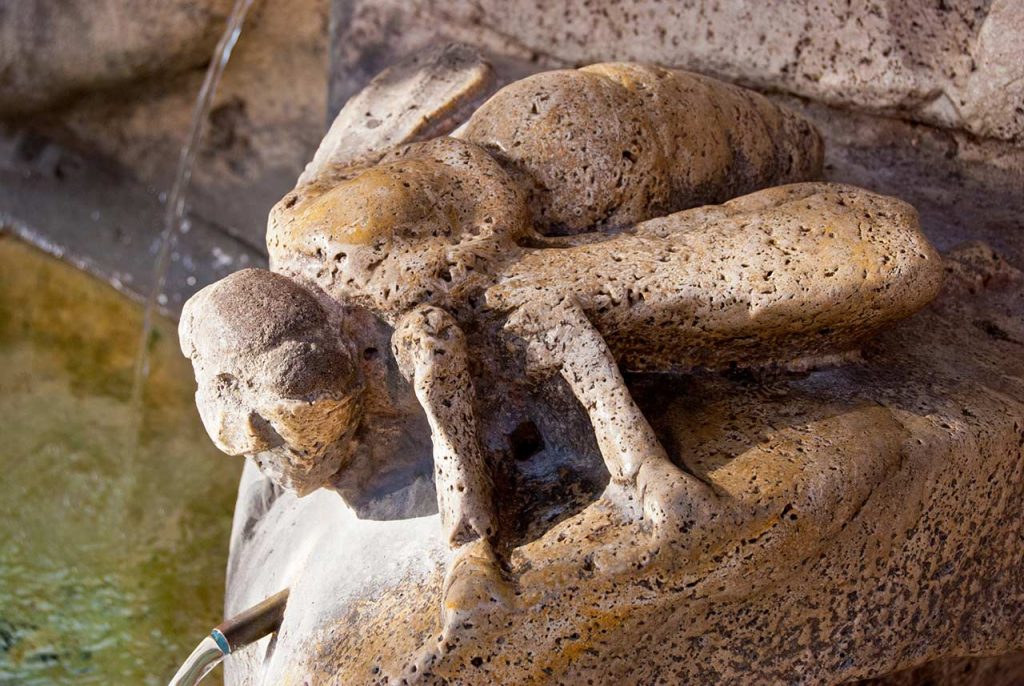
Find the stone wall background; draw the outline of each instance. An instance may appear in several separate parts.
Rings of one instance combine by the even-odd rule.
[[[154,284],[153,269],[164,209],[203,76],[231,8],[232,0],[21,0],[0,3],[0,232],[13,232],[89,271],[136,299],[146,300]],[[218,90],[196,162],[187,199],[192,230],[175,251],[161,304],[173,316],[193,291],[237,268],[266,263],[264,235],[268,210],[292,185],[327,129],[328,0],[255,0]]]
[[[413,52],[440,34],[484,45],[494,52],[550,67],[616,60],[649,61],[706,73],[764,91],[787,93],[844,108],[851,108],[959,130],[1024,145],[1024,4],[1017,0],[691,0],[676,3],[656,0],[556,0],[447,2],[443,0],[334,0],[332,105],[339,106],[368,75],[399,53]]]
[[[98,2],[55,0],[21,0],[0,6],[0,121],[6,121],[9,130],[30,131],[53,145],[86,155],[90,165],[101,165],[152,189],[155,195],[170,188],[200,85],[233,0],[102,0]],[[192,211],[262,252],[267,211],[292,185],[326,130],[328,0],[255,0],[217,93],[195,171],[189,202]]]

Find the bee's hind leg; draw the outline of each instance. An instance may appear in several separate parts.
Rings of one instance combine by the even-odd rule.
[[[725,523],[720,511],[724,505],[715,492],[705,483],[676,466],[671,460],[629,392],[618,366],[604,339],[572,297],[564,297],[555,302],[516,311],[505,327],[526,341],[528,362],[533,369],[557,369],[589,416],[601,454],[613,482],[611,493],[619,492],[627,506],[632,505],[652,527],[656,545],[668,544],[689,546],[692,539],[710,532],[700,530],[711,524]]]

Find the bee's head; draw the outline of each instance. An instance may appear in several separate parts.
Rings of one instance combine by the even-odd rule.
[[[345,467],[352,454],[352,437],[360,421],[363,384],[358,367],[353,361],[338,318],[308,290],[287,277],[259,269],[243,269],[201,290],[184,305],[179,331],[182,350],[193,363],[198,386],[196,400],[203,423],[217,447],[227,454],[249,456],[278,484],[303,496],[328,482],[332,476]]]

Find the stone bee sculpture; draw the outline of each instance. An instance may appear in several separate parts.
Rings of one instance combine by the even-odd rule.
[[[588,414],[614,488],[651,524],[654,544],[686,548],[695,511],[716,508],[716,494],[672,463],[632,398],[619,370],[673,372],[731,367],[807,367],[843,358],[875,331],[923,307],[938,292],[941,260],[919,230],[915,211],[904,202],[849,186],[803,182],[820,174],[823,144],[809,122],[755,94],[696,75],[635,64],[602,64],[581,70],[544,73],[512,83],[481,106],[453,137],[316,157],[300,184],[271,211],[267,239],[272,271],[244,270],[204,289],[186,304],[180,326],[181,346],[196,368],[198,405],[205,426],[221,451],[251,457],[275,482],[302,495],[326,485],[349,497],[357,461],[384,472],[402,451],[405,429],[424,417],[430,429],[438,505],[446,536],[456,552],[446,584],[446,611],[501,599],[503,582],[490,546],[498,528],[491,505],[491,480],[477,431],[472,355],[464,331],[494,325],[495,335],[523,357],[534,375],[561,375]],[[415,403],[397,391],[396,369],[411,386]]]

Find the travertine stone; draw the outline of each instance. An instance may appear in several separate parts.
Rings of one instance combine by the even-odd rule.
[[[527,191],[536,226],[543,233],[577,233],[603,227],[617,227],[682,209],[722,201],[767,186],[817,178],[821,172],[823,149],[819,135],[806,120],[769,102],[763,96],[699,75],[638,64],[600,64],[582,69],[546,72],[517,81],[495,94],[471,117],[459,135],[486,148],[509,169]]]
[[[272,209],[266,235],[272,270],[313,281],[338,300],[364,306],[391,323],[415,304],[430,304],[457,309],[488,282],[500,262],[516,251],[516,240],[527,234],[527,212],[523,194],[494,159],[479,147],[449,137],[397,148],[385,154],[380,164],[364,168],[328,167],[319,178],[298,187]]]
[[[444,573],[443,538],[429,533],[438,519],[360,523],[323,490],[299,501],[287,493],[276,499],[238,555],[232,608],[240,609],[281,585],[290,585],[299,600],[268,661],[264,645],[233,658],[236,683],[285,684],[515,684],[790,683],[837,684],[907,668],[945,656],[996,654],[1024,646],[1021,522],[1018,502],[1024,491],[1024,398],[1021,318],[1024,278],[990,249],[974,246],[947,256],[948,278],[943,294],[925,311],[871,341],[862,363],[811,374],[635,379],[631,387],[673,457],[746,514],[712,550],[685,561],[668,554],[635,555],[644,527],[624,522],[604,498],[577,496],[587,507],[544,524],[509,556],[519,595],[463,628],[445,651],[436,651],[437,610]],[[515,467],[540,488],[545,466],[564,479],[582,467],[561,455],[556,434],[544,432],[552,446]],[[343,542],[314,531],[294,541],[272,534],[316,518],[352,532]],[[243,490],[250,501],[267,484],[250,471]],[[950,672],[936,684],[973,683]],[[517,495],[498,488],[505,507],[513,507]],[[259,573],[269,554],[277,574]],[[325,605],[323,598],[353,598]],[[597,458],[581,441],[577,449]],[[390,567],[376,569],[382,555]],[[359,580],[350,571],[367,569]]]
[[[455,545],[492,537],[496,530],[491,502],[491,482],[477,437],[477,425],[472,411],[474,392],[464,335],[453,317],[440,308],[423,305],[404,315],[397,326],[393,343],[393,352],[426,413],[432,434],[438,505],[444,529],[450,533],[450,542]]]
[[[962,130],[981,137],[996,137],[1020,146],[1024,140],[1024,33],[1024,5],[1017,0],[907,0],[899,2],[837,2],[833,0],[779,0],[766,7],[761,3],[642,0],[480,0],[470,3],[453,3],[448,0],[332,0],[339,19],[332,43],[333,89],[342,102],[365,83],[367,67],[373,73],[391,64],[390,55],[407,55],[440,40],[467,40],[498,55],[514,57],[548,70],[605,60],[651,62],[674,68],[693,70],[766,91],[787,93],[845,109],[854,109]]]
[[[350,432],[360,416],[361,379],[336,316],[292,280],[263,270],[247,269],[235,273],[197,293],[184,307],[178,330],[184,353],[192,360],[198,384],[196,401],[203,423],[218,448],[231,455],[248,455],[280,484],[302,495],[320,487],[350,459],[351,452],[343,435]]]
[[[625,233],[571,247],[530,251],[500,274],[497,284],[487,290],[487,306],[503,311],[530,308],[533,301],[575,297],[595,327],[602,332],[620,364],[633,372],[727,368],[731,366],[808,365],[849,349],[884,326],[915,312],[933,299],[941,283],[941,259],[919,230],[916,212],[904,202],[847,186],[807,183],[769,189],[716,206],[703,207],[643,222]]]
[[[485,93],[492,76],[490,67],[473,47],[457,44],[434,47],[394,65],[377,76],[356,96],[349,100],[334,121],[313,158],[299,178],[299,185],[315,179],[330,165],[345,164],[377,155],[392,145],[446,133],[453,127],[452,122],[460,109]]]
[[[198,364],[204,420],[227,451],[251,454],[279,484],[306,494],[318,479],[344,493],[345,471],[375,427],[358,414],[364,388],[351,357],[380,349],[356,323],[369,317],[396,327],[391,343],[398,369],[410,383],[430,426],[442,522],[455,547],[477,540],[486,547],[499,533],[491,515],[490,480],[476,432],[476,403],[462,327],[488,327],[511,354],[525,345],[527,370],[533,378],[560,372],[590,416],[598,446],[614,483],[654,530],[653,546],[669,547],[687,559],[712,549],[736,514],[727,502],[673,465],[629,393],[617,366],[659,372],[721,367],[810,366],[850,351],[885,324],[913,313],[934,297],[940,281],[941,262],[919,231],[912,207],[853,188],[800,184],[752,194],[720,207],[708,207],[641,222],[623,232],[544,240],[530,226],[526,193],[482,147],[449,137],[386,151],[377,164],[351,163],[364,154],[341,147],[313,178],[285,197],[271,213],[267,239],[274,271],[297,280],[277,294],[279,276],[252,270],[241,282],[269,304],[286,292],[306,308],[265,307],[261,319],[238,307],[231,280],[205,289],[185,310],[182,344]],[[642,197],[655,178],[668,189],[686,184],[659,150],[680,143],[667,135],[674,108],[684,108],[692,94],[668,87],[693,77],[632,65],[597,65],[596,69],[633,84],[650,77],[670,84],[638,86],[655,94],[652,104],[637,100],[630,117],[651,127],[636,134],[663,168],[642,167],[634,177],[618,177],[624,197]],[[745,184],[769,181],[784,147],[770,144],[787,115],[722,83],[702,82],[713,108],[755,111],[763,129],[747,129],[742,116],[718,165],[735,176],[754,168]],[[278,341],[266,341],[265,329],[297,332],[303,344],[350,371],[344,382],[306,394],[304,410],[287,383],[251,382],[237,355],[256,357]],[[307,312],[320,312],[323,336],[339,338],[332,347],[302,340]],[[572,71],[611,97],[634,95],[609,77]],[[261,365],[264,376],[303,376],[302,358],[288,358],[289,366]],[[621,130],[584,130],[593,142],[616,148]],[[804,158],[820,165],[820,141],[811,127],[796,127],[812,141]],[[659,211],[657,202],[630,207],[622,219],[644,218]],[[237,329],[233,338],[257,344],[221,349],[220,328]],[[603,115],[618,106],[600,98],[582,108]],[[476,564],[462,566],[485,586],[493,575]],[[194,326],[204,307],[216,312],[209,331]],[[450,618],[473,611],[444,600]],[[256,396],[239,399],[236,387],[255,388]],[[556,71],[554,92],[571,93]],[[473,581],[454,579],[446,587],[473,588]],[[322,421],[314,436],[309,415]],[[388,396],[402,385],[387,381]],[[464,131],[473,138],[473,120]],[[604,226],[592,217],[586,226]]]
[[[706,373],[716,369],[802,370],[845,359],[886,326],[923,308],[938,292],[944,268],[907,203],[849,186],[808,182],[764,190],[721,204],[666,214],[656,202],[632,204],[628,224],[591,219],[577,228],[616,229],[559,237],[541,236],[532,225],[547,202],[521,187],[523,175],[469,140],[443,138],[391,149],[375,165],[337,158],[274,207],[267,235],[274,271],[249,273],[250,299],[267,304],[286,293],[290,307],[263,306],[263,317],[225,306],[209,332],[193,322],[182,327],[183,346],[198,363],[204,415],[244,417],[243,429],[221,433],[251,439],[252,427],[271,426],[279,463],[318,477],[359,510],[376,473],[389,474],[393,504],[379,524],[384,533],[412,515],[423,464],[432,464],[441,531],[416,552],[388,546],[390,569],[429,588],[410,600],[394,581],[380,581],[369,631],[339,639],[316,634],[326,652],[269,671],[277,681],[524,683],[543,678],[656,681],[663,673],[629,674],[625,636],[640,637],[659,670],[687,652],[667,637],[649,642],[643,624],[674,633],[694,622],[676,611],[678,601],[697,608],[747,604],[751,595],[792,577],[832,537],[839,536],[911,456],[925,454],[903,416],[883,403],[830,395],[822,408],[806,402],[807,428],[721,462],[721,450],[747,428],[757,433],[779,421],[762,409],[717,441],[701,436],[707,418],[695,416],[658,427],[647,419],[666,415],[636,402],[620,368],[655,372],[698,371],[705,411],[729,414],[728,381]],[[241,349],[254,360],[269,346],[266,331],[292,331],[350,371],[344,381],[304,395],[306,417],[343,400],[346,409],[321,420],[332,434],[307,435],[277,408],[296,399],[285,383],[258,379],[218,346],[217,328],[234,329],[231,340],[259,342]],[[762,124],[730,138],[731,155],[718,159],[748,184],[768,183],[796,160],[821,162],[816,131],[752,98],[735,96],[735,118],[743,107]],[[671,148],[672,90],[652,83],[643,88],[658,96],[629,115],[647,121],[646,140]],[[621,180],[624,198],[642,198],[651,188],[685,188],[691,177],[662,157],[664,165]],[[582,487],[541,505],[509,484],[537,483],[546,469],[553,484],[575,472]],[[810,135],[803,157],[783,155],[770,137],[787,126],[798,136]],[[633,65],[597,67],[629,83],[675,75]],[[415,437],[406,447],[378,437],[399,427],[430,436],[432,460]],[[238,399],[218,390],[224,374],[235,374],[260,397]],[[558,447],[529,477],[515,463],[545,449]],[[255,460],[276,483],[305,494],[312,478],[296,486],[261,462],[265,446]],[[318,313],[333,348],[305,330],[309,311]],[[609,77],[581,71],[609,93],[634,93]],[[345,577],[331,595],[365,594],[364,581]],[[199,305],[216,309],[223,282],[196,296]],[[305,377],[305,370],[263,364],[264,374]],[[541,419],[547,400],[565,409],[564,417]],[[714,665],[724,679],[745,671]],[[302,625],[320,627],[313,612]],[[566,452],[591,459],[566,462]],[[539,522],[530,506],[548,512]]]

